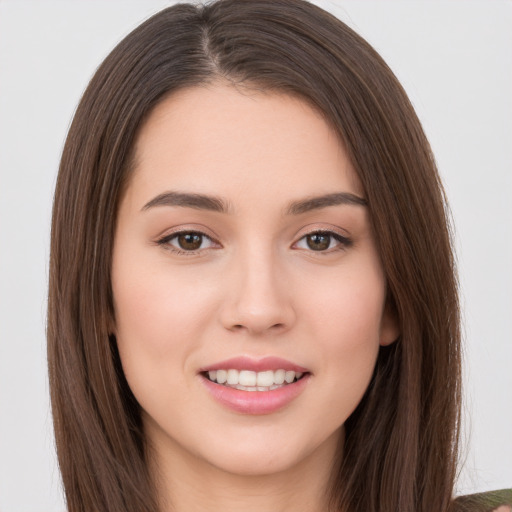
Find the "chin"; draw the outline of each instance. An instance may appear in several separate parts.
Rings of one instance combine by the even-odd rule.
[[[300,463],[300,458],[297,453],[289,454],[282,451],[275,451],[272,453],[260,450],[237,450],[229,454],[229,457],[216,457],[212,462],[216,468],[227,473],[244,477],[262,477],[288,471],[295,466]]]
[[[342,429],[338,429],[326,439],[319,439],[313,440],[312,437],[301,439],[293,439],[293,436],[283,436],[276,433],[271,436],[256,438],[249,440],[250,436],[243,440],[237,439],[231,439],[225,443],[217,441],[215,445],[211,445],[209,450],[200,456],[217,469],[229,474],[244,477],[261,477],[283,473],[291,472],[305,464],[314,466],[316,459],[324,461],[326,457],[331,458],[336,452]],[[215,446],[214,450],[210,449]]]

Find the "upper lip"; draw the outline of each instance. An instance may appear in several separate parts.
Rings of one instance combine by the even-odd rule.
[[[222,369],[226,370],[231,369],[244,370],[248,370],[256,372],[271,370],[275,371],[281,369],[292,371],[305,373],[309,371],[308,369],[287,360],[277,357],[269,356],[258,359],[252,358],[245,356],[240,356],[217,362],[201,368],[199,372],[205,372]]]

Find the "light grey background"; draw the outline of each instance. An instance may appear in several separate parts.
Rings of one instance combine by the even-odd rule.
[[[330,10],[368,39],[388,62],[409,93],[431,141],[446,186],[456,224],[461,287],[465,321],[465,440],[458,491],[464,493],[512,486],[512,343],[512,228],[512,2],[503,0],[453,1],[333,1],[315,2]],[[50,215],[53,188],[61,149],[75,106],[92,73],[113,46],[143,19],[171,2],[155,0],[134,1],[62,0],[0,0],[0,512],[62,512],[64,508],[54,453],[45,359],[45,317]]]

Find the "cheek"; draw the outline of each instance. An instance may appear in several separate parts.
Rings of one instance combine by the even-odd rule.
[[[315,279],[305,283],[303,287],[297,289],[302,295],[302,302],[317,333],[324,332],[336,347],[346,346],[355,348],[367,344],[379,344],[380,330],[385,300],[385,281],[379,266],[376,262],[372,264],[362,261],[360,265],[353,265],[341,271],[332,273],[321,280]]]
[[[194,340],[193,334],[200,328],[208,309],[211,299],[207,289],[194,282],[193,276],[187,275],[188,279],[178,273],[163,272],[157,268],[132,264],[130,259],[125,263],[118,260],[113,277],[113,290],[116,319],[116,333],[120,341],[143,340],[143,349],[157,356],[176,349],[176,345],[183,349],[183,344],[179,341],[185,339]]]
[[[177,411],[188,408],[186,397],[191,393],[190,382],[183,378],[189,365],[190,357],[200,344],[201,335],[209,310],[208,305],[211,301],[205,292],[199,293],[194,283],[177,275],[172,275],[155,266],[137,265],[132,259],[116,260],[113,275],[113,290],[116,319],[116,339],[123,370],[128,383],[134,395],[145,411],[151,411],[152,416],[158,417],[168,410]]]
[[[202,288],[193,275],[180,272],[171,272],[160,263],[150,264],[146,261],[139,261],[137,251],[123,253],[121,257],[114,257],[112,279],[115,314],[115,335],[124,373],[132,391],[144,408],[158,408],[157,400],[165,388],[184,391],[174,396],[180,397],[187,393],[186,382],[179,377],[185,373],[190,356],[200,343],[202,330],[211,311],[211,299],[208,289]]]
[[[324,406],[331,404],[330,414],[334,422],[344,422],[346,418],[355,408],[364,394],[371,379],[379,350],[381,323],[385,300],[385,282],[378,265],[365,265],[360,267],[351,266],[350,272],[339,273],[339,277],[330,279],[321,290],[318,281],[313,285],[307,287],[308,295],[304,297],[304,302],[309,304],[309,338],[315,340],[319,368],[324,371],[319,373],[319,378],[323,379],[327,389]]]

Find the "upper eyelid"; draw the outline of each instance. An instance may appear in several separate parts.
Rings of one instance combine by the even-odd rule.
[[[299,240],[305,236],[317,233],[323,233],[335,235],[342,237],[344,239],[351,239],[351,234],[346,230],[342,228],[333,225],[329,225],[325,226],[313,225],[315,226],[307,226],[298,231],[295,239]]]
[[[214,241],[218,242],[218,237],[214,234],[205,226],[196,225],[184,226],[179,226],[171,228],[168,228],[155,237],[155,240],[158,241],[167,238],[172,238],[173,236],[177,236],[184,233],[196,233],[204,236]]]
[[[318,230],[313,230],[306,233],[299,237],[294,243],[295,244],[304,239],[305,237],[316,234],[322,234],[330,236],[336,239],[341,243],[352,244],[352,239],[349,237],[332,230],[328,230],[316,229]]]

